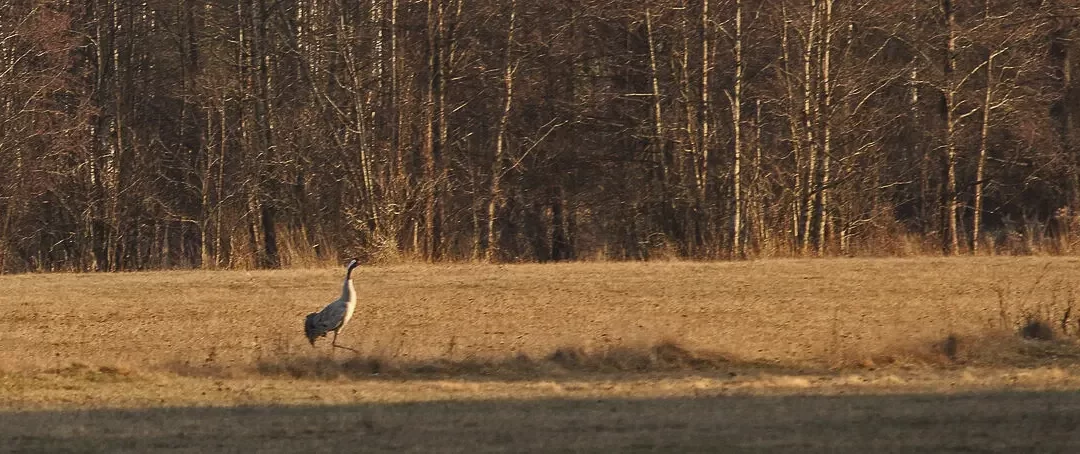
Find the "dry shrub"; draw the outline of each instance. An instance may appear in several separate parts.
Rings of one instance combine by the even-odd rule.
[[[678,369],[692,369],[696,370],[711,369],[718,367],[728,360],[721,355],[714,353],[694,352],[686,349],[672,342],[663,342],[653,347],[651,351],[651,357],[655,363],[667,368]]]
[[[599,372],[658,371],[703,370],[716,369],[729,361],[719,354],[692,351],[670,341],[665,341],[646,348],[637,348],[621,346],[612,347],[596,352],[588,352],[580,348],[566,347],[557,349],[546,360],[568,371],[578,370]]]
[[[940,241],[932,235],[911,234],[905,226],[883,213],[875,213],[875,222],[867,224],[857,230],[848,232],[851,237],[843,251],[837,251],[849,256],[892,257],[921,257],[938,255],[940,250]]]
[[[512,377],[535,373],[537,364],[529,358],[515,357],[500,361],[463,360],[455,361],[440,359],[425,361],[402,361],[376,356],[359,356],[340,361],[328,356],[312,357],[296,356],[275,361],[263,360],[256,363],[255,372],[260,375],[269,376],[287,376],[295,378],[324,379],[372,377],[377,376],[400,377],[498,376]]]
[[[1051,263],[1047,263],[1026,290],[1012,288],[1008,285],[996,285],[990,288],[997,294],[998,312],[997,328],[1003,330],[1016,330],[1016,334],[1024,339],[1050,341],[1063,337],[1080,337],[1080,321],[1073,317],[1074,308],[1077,304],[1075,291],[1076,285],[1070,278],[1047,279]],[[1047,288],[1050,296],[1035,297],[1036,292],[1040,287]]]
[[[116,382],[129,381],[133,376],[133,371],[125,367],[113,365],[108,365],[95,367],[81,362],[73,362],[68,365],[63,367],[50,368],[43,371],[47,374],[54,374],[58,376],[69,378],[75,378],[92,382]]]
[[[487,359],[468,358],[460,360],[440,358],[422,361],[411,361],[376,355],[360,355],[341,361],[328,356],[311,356],[293,355],[257,360],[254,370],[258,375],[327,379],[346,377],[354,378],[375,376],[412,377],[488,376],[513,379],[534,378],[540,376],[559,376],[577,372],[598,373],[702,371],[716,370],[730,363],[726,358],[716,353],[693,351],[672,342],[663,342],[641,348],[619,346],[591,352],[581,347],[560,347],[540,360],[523,354],[517,354],[503,358]],[[185,370],[173,370],[183,374]]]
[[[956,365],[998,367],[1031,367],[1049,365],[1080,364],[1080,344],[1076,340],[1039,337],[1053,334],[1048,325],[1040,322],[1024,328],[1032,330],[1031,335],[1036,337],[1019,336],[1003,331],[994,331],[989,333],[966,335],[951,333],[943,338],[935,339],[926,339],[894,345],[869,356],[865,362],[871,364],[887,364],[905,366],[952,366]]]
[[[547,359],[551,362],[565,368],[571,369],[580,367],[584,363],[587,356],[584,351],[584,350],[579,347],[561,347],[556,349],[553,353],[549,355]]]
[[[272,376],[290,376],[296,378],[310,378],[333,379],[345,375],[374,375],[383,371],[383,362],[377,358],[364,358],[338,362],[329,357],[322,356],[320,357],[294,357],[280,361],[272,361],[262,360],[257,362],[255,367],[258,374]]]
[[[1047,323],[1041,319],[1029,316],[1024,324],[1019,328],[1019,335],[1025,339],[1047,341],[1051,341],[1055,339],[1055,334],[1053,328]]]
[[[332,242],[314,240],[314,244],[305,233],[294,229],[287,229],[279,232],[278,237],[278,246],[282,266],[287,268],[306,269],[331,267],[339,265],[339,252],[329,245]]]

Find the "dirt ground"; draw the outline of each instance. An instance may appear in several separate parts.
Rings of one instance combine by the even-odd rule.
[[[1041,452],[1080,452],[1080,353],[1075,344],[1080,308],[1072,309],[1080,281],[1080,258],[997,258],[780,260],[727,263],[587,263],[544,265],[411,265],[359,268],[354,275],[360,306],[340,340],[359,352],[331,351],[328,339],[309,347],[302,334],[302,318],[338,296],[343,269],[0,276],[0,440],[0,451],[250,450],[290,453],[304,448],[431,452],[536,451],[638,452],[795,451],[864,452],[868,449],[932,452],[1035,450]],[[1054,331],[1055,341],[1022,340],[1013,333],[1029,319],[1042,319]]]

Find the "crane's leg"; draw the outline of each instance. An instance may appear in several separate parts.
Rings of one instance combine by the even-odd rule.
[[[360,353],[358,351],[352,348],[336,344],[336,340],[338,335],[338,331],[336,329],[334,332],[334,337],[332,342],[332,346],[336,348],[339,348],[352,351],[358,353]]]

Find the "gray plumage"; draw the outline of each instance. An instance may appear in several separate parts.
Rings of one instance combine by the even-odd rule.
[[[344,282],[341,296],[336,300],[330,303],[321,310],[307,315],[305,322],[305,334],[312,346],[314,346],[315,338],[324,337],[330,332],[334,333],[332,345],[337,348],[348,348],[336,344],[336,340],[340,332],[352,317],[356,304],[356,293],[352,283],[351,276],[353,269],[357,267],[359,263],[357,259],[351,259],[347,266],[347,271]]]

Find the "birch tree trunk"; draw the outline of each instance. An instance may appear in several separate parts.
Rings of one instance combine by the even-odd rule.
[[[791,199],[790,206],[790,228],[787,232],[792,254],[800,252],[802,239],[801,228],[802,203],[807,197],[804,185],[804,178],[800,171],[802,164],[802,135],[799,130],[801,122],[799,118],[800,110],[797,99],[793,66],[790,51],[789,36],[791,32],[790,20],[785,6],[781,3],[781,12],[783,23],[781,33],[781,58],[784,78],[785,98],[785,105],[787,112],[787,124],[790,138],[792,162],[795,169],[790,180],[794,195]]]
[[[662,102],[657,64],[656,51],[651,15],[651,11],[647,8],[645,13],[646,19],[646,29],[649,52],[650,66],[650,77],[652,92],[654,133],[653,146],[661,172],[661,187],[663,202],[666,206],[668,202],[667,188],[669,171],[663,145],[664,135],[664,126],[662,114]]]
[[[807,193],[804,198],[805,205],[803,218],[802,251],[803,255],[808,255],[812,242],[812,222],[814,211],[814,200],[816,196],[816,191],[820,188],[817,184],[817,144],[815,140],[814,127],[817,115],[812,66],[814,59],[816,36],[818,25],[818,11],[817,0],[810,0],[811,18],[803,55],[803,116],[807,166],[807,170],[804,187]]]
[[[489,193],[487,220],[487,247],[485,251],[485,259],[490,262],[494,259],[498,249],[498,240],[497,216],[502,199],[501,181],[505,171],[503,162],[505,153],[506,130],[511,110],[513,95],[513,89],[514,65],[512,61],[512,49],[515,31],[516,9],[516,0],[511,0],[510,6],[509,25],[504,56],[504,67],[503,72],[504,94],[503,105],[499,123],[495,146],[495,152],[491,167],[491,185]]]
[[[698,129],[699,104],[693,93],[690,60],[690,39],[691,35],[689,21],[683,15],[682,26],[683,36],[680,55],[677,62],[681,81],[680,85],[681,99],[684,108],[683,129],[683,146],[676,155],[676,164],[680,185],[680,190],[688,192],[690,201],[686,203],[685,226],[685,236],[687,240],[687,252],[689,256],[697,256],[702,242],[702,234],[699,220],[701,207],[697,186],[698,170],[698,159],[702,145],[699,140]]]
[[[710,133],[711,112],[709,74],[711,68],[709,32],[709,0],[702,0],[702,8],[700,21],[701,57],[700,93],[697,124],[698,136],[698,155],[695,167],[696,187],[696,221],[697,237],[704,243],[707,237],[706,231],[710,228],[709,223],[707,193],[709,174]]]
[[[672,198],[671,189],[672,185],[671,176],[672,170],[669,166],[668,159],[669,150],[666,143],[662,104],[662,94],[660,85],[656,43],[651,10],[646,8],[646,29],[649,58],[650,79],[652,92],[653,135],[652,146],[657,165],[660,171],[660,185],[661,211],[666,219],[664,229],[666,235],[680,235],[677,225],[685,223],[675,220],[674,211],[675,207]],[[676,163],[676,172],[678,168]]]
[[[732,235],[734,256],[738,258],[745,258],[744,246],[742,240],[742,220],[743,198],[741,182],[742,148],[741,114],[742,104],[743,67],[742,54],[743,41],[742,26],[742,0],[736,0],[734,48],[734,84],[731,102],[733,144],[734,152],[732,173],[734,202],[734,210]]]
[[[913,134],[913,139],[911,145],[912,154],[922,154],[918,160],[919,176],[919,193],[918,216],[921,226],[921,234],[925,235],[929,234],[932,218],[932,199],[936,205],[937,197],[931,197],[930,170],[930,147],[920,143],[921,135]],[[919,56],[913,56],[910,62],[909,83],[910,94],[908,99],[911,113],[910,127],[913,132],[918,131],[921,126],[919,80]],[[918,6],[918,0],[912,0],[912,14],[910,19],[911,33],[915,34],[917,15],[915,11]]]
[[[979,155],[976,170],[974,193],[974,209],[972,225],[972,236],[971,251],[973,255],[979,253],[981,229],[983,213],[983,201],[985,170],[988,151],[988,141],[993,81],[992,77],[994,53],[989,51],[986,62],[986,84],[982,109],[982,121],[980,133]]]
[[[425,99],[424,162],[425,183],[429,189],[426,199],[424,212],[425,228],[424,245],[427,258],[433,261],[440,259],[441,247],[441,195],[443,130],[440,121],[444,116],[440,111],[444,73],[442,41],[443,23],[442,18],[444,6],[442,0],[428,0],[427,23],[427,64],[428,76]]]
[[[1071,192],[1064,204],[1065,212],[1057,212],[1067,216],[1071,214],[1074,216],[1080,206],[1080,158],[1075,147],[1073,128],[1073,121],[1075,105],[1075,88],[1073,84],[1073,47],[1069,45],[1075,35],[1075,27],[1066,33],[1063,42],[1068,43],[1063,46],[1061,57],[1061,80],[1063,89],[1064,99],[1062,103],[1060,139],[1064,153],[1072,158],[1069,162],[1069,187]],[[1057,243],[1064,246],[1065,252],[1071,252],[1072,238],[1071,233],[1067,229],[1064,238],[1055,239]]]
[[[956,166],[957,156],[956,133],[957,125],[955,96],[958,89],[955,79],[956,39],[956,24],[955,11],[952,0],[943,0],[942,4],[945,16],[947,33],[946,38],[946,53],[944,65],[945,85],[945,127],[945,189],[943,195],[942,214],[943,220],[942,225],[946,227],[947,231],[943,238],[943,250],[948,255],[955,255],[959,252],[958,227],[959,206],[956,183]]]
[[[823,95],[823,103],[820,121],[822,126],[821,183],[818,191],[819,199],[817,211],[818,226],[817,239],[818,237],[817,252],[820,257],[825,254],[829,238],[828,233],[829,220],[828,199],[830,180],[830,165],[832,149],[832,137],[831,118],[833,81],[830,72],[830,66],[832,35],[832,12],[834,0],[823,0],[824,13],[821,24],[823,37],[821,72],[821,84]]]

